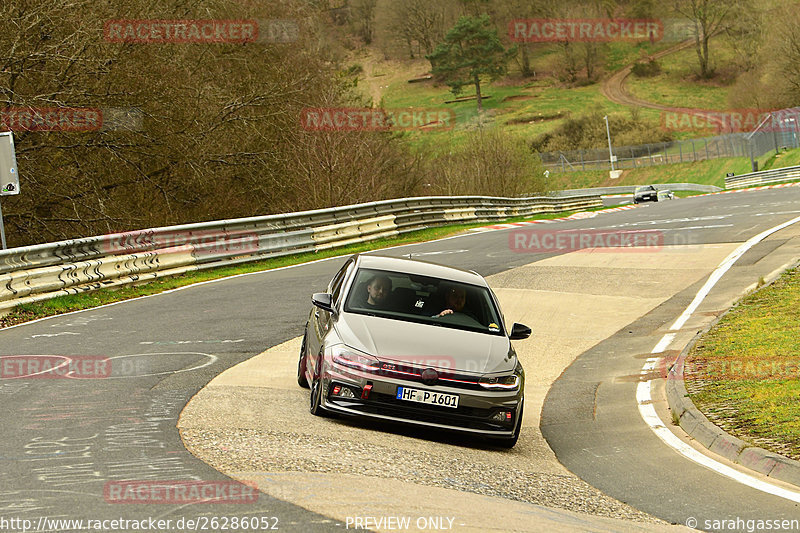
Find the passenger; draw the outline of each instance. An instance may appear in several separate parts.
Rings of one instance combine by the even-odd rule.
[[[366,308],[385,309],[388,304],[388,297],[392,290],[392,281],[388,276],[382,275],[375,275],[368,281],[367,286],[368,299],[367,297]]]
[[[437,315],[435,316],[440,317],[458,312],[465,312],[466,298],[466,290],[462,287],[449,287],[445,292],[445,296],[444,296],[446,308]]]

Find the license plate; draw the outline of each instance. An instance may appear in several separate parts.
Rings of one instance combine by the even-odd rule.
[[[459,395],[447,394],[398,386],[396,399],[426,404],[447,407],[458,408]]]

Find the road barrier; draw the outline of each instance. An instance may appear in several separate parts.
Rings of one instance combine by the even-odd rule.
[[[750,187],[766,184],[791,181],[800,179],[800,166],[788,167],[739,175],[740,176],[730,176],[725,178],[725,188],[730,189]]]
[[[483,222],[544,213],[552,213],[603,206],[600,197],[595,194],[560,197],[500,198],[479,196],[459,197],[424,197],[389,200],[326,209],[140,230],[9,249],[0,252],[0,311],[22,304],[109,287],[138,283],[156,278],[204,269],[306,252],[311,252],[389,237],[429,227],[457,223]]]
[[[638,185],[627,185],[625,186],[615,186],[594,188],[576,189],[557,191],[551,194],[557,197],[562,196],[569,196],[589,194],[606,195],[632,194]],[[712,185],[708,185],[689,183],[667,183],[663,184],[652,184],[657,190],[686,191],[693,191],[709,193],[722,191],[723,189]]]

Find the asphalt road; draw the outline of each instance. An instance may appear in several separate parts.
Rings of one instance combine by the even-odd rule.
[[[75,358],[98,356],[111,358],[113,373],[100,379],[13,379],[6,373],[0,383],[3,410],[0,446],[0,518],[39,519],[141,519],[149,517],[164,519],[227,517],[277,517],[280,530],[327,531],[345,525],[262,494],[257,505],[221,504],[178,505],[154,503],[147,505],[108,503],[109,483],[125,480],[226,480],[223,476],[185,451],[175,425],[183,405],[220,371],[300,334],[307,313],[309,292],[323,288],[343,259],[332,259],[289,269],[248,275],[10,328],[0,332],[0,354],[4,361],[20,361],[19,356],[57,355]],[[798,516],[797,508],[716,477],[662,447],[636,415],[635,397],[623,387],[599,388],[598,400],[621,407],[618,415],[587,417],[586,394],[565,394],[573,386],[584,393],[607,376],[629,371],[630,360],[609,358],[606,344],[620,340],[612,338],[583,356],[597,370],[589,371],[574,364],[553,392],[544,412],[543,429],[562,462],[583,478],[612,495],[667,520],[679,522],[694,509],[732,514],[741,511],[744,502],[764,515]],[[548,228],[661,230],[666,245],[738,242],[800,213],[800,188],[792,188],[709,196],[655,204],[587,219],[558,222]],[[471,269],[488,276],[556,254],[515,253],[503,231],[495,231],[384,251],[390,255],[408,254]],[[690,294],[682,294],[643,320],[654,325],[673,316]],[[595,443],[591,453],[583,453],[577,442],[588,439]],[[627,496],[653,493],[648,502]],[[41,530],[71,530],[63,525]]]

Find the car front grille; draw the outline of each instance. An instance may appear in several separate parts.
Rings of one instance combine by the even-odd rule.
[[[402,419],[483,431],[507,431],[511,430],[511,424],[501,423],[490,419],[500,409],[481,409],[461,406],[453,408],[429,405],[417,405],[413,403],[400,400],[391,395],[372,393],[368,399],[346,400],[341,398],[329,397],[329,401],[341,406],[367,414],[392,417]]]

